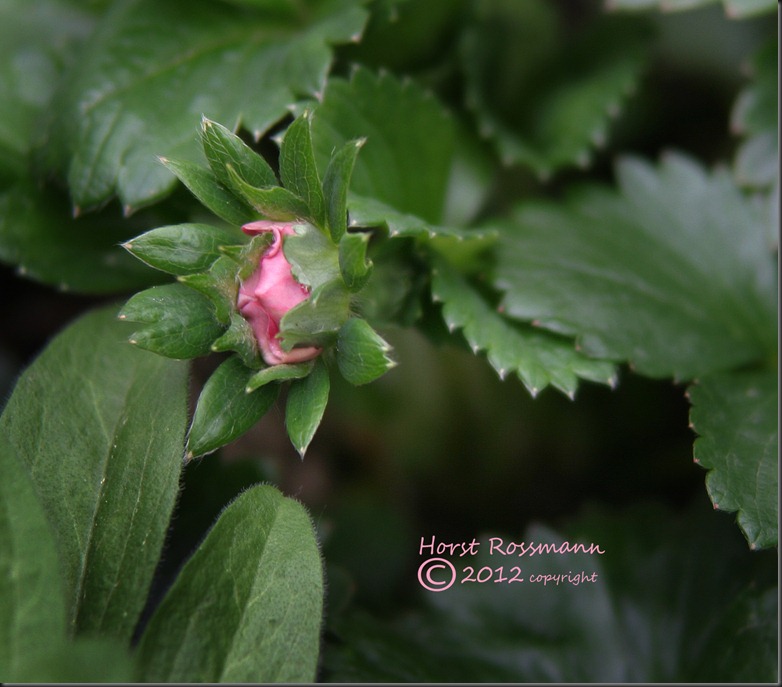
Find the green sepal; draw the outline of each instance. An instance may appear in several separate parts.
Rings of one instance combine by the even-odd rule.
[[[221,245],[235,245],[241,247],[246,241],[244,234],[231,229],[196,223],[185,223],[160,227],[146,232],[123,244],[124,248],[135,257],[152,267],[170,274],[181,275],[191,274],[207,270],[221,254],[220,249]]]
[[[274,237],[273,232],[266,232],[254,235],[248,243],[240,247],[234,246],[222,246],[219,251],[238,265],[238,277],[242,281],[250,277],[259,265],[262,255],[273,241]]]
[[[228,325],[231,320],[231,314],[234,310],[238,293],[237,267],[235,262],[227,256],[221,256],[212,265],[208,272],[179,276],[178,281],[206,296],[214,307],[214,315],[219,322]]]
[[[248,146],[236,135],[220,124],[203,116],[201,126],[201,140],[205,154],[213,173],[219,182],[229,189],[233,189],[233,184],[227,166],[231,167],[240,179],[252,186],[262,187],[267,186],[276,186],[278,182],[275,173],[265,160]]]
[[[270,186],[259,188],[246,182],[237,172],[230,163],[225,169],[230,180],[231,187],[243,200],[261,214],[271,220],[284,221],[300,218],[306,218],[310,216],[310,210],[306,202],[293,192],[280,186]]]
[[[278,388],[275,384],[253,394],[246,394],[245,388],[254,371],[246,367],[238,357],[232,355],[216,369],[206,382],[198,399],[186,446],[186,460],[212,452],[237,438],[252,427],[269,409],[277,398]]]
[[[356,233],[345,233],[340,240],[338,261],[342,277],[348,289],[353,292],[357,292],[366,284],[373,270],[373,262],[366,257],[370,234],[362,232]]]
[[[261,387],[270,383],[303,378],[310,374],[314,366],[313,360],[300,363],[292,364],[280,364],[267,367],[257,372],[251,377],[246,386],[246,392],[250,393]]]
[[[323,179],[323,191],[326,213],[326,223],[332,238],[335,243],[340,241],[347,229],[347,192],[357,155],[367,139],[362,138],[346,142],[334,155],[330,160]]]
[[[334,342],[339,330],[349,317],[350,295],[341,280],[335,280],[322,285],[311,293],[310,297],[300,303],[283,316],[280,323],[280,336],[282,348],[287,351],[300,344],[324,347]]]
[[[397,364],[388,355],[392,347],[375,332],[366,320],[354,317],[348,320],[339,331],[336,347],[336,359],[340,372],[347,381],[355,385],[361,385],[374,381]]]
[[[253,369],[258,369],[262,364],[256,338],[249,322],[236,311],[231,311],[230,316],[230,325],[223,335],[212,343],[211,350],[215,352],[224,352],[231,351],[236,352],[247,367]]]
[[[296,380],[291,384],[286,405],[286,430],[291,441],[302,459],[320,423],[327,404],[330,387],[329,373],[323,361],[319,359],[315,361],[312,372],[302,379]]]
[[[257,213],[238,198],[221,184],[210,170],[192,162],[160,158],[161,162],[182,181],[182,182],[201,203],[217,216],[232,225],[242,225],[257,218]]]
[[[305,201],[309,210],[308,216],[319,226],[324,226],[324,211],[325,207],[322,187],[314,156],[311,137],[311,111],[306,111],[292,122],[286,132],[281,145],[279,162],[281,179],[284,186]]]
[[[215,319],[211,303],[201,294],[182,284],[169,284],[161,286],[156,286],[136,294],[128,300],[118,315],[119,319],[144,324],[143,328],[133,333],[129,338],[130,343],[167,357],[177,359],[187,359],[209,354],[213,341],[223,333],[223,326]]]
[[[283,246],[284,254],[291,266],[292,275],[299,283],[312,289],[316,289],[325,283],[339,279],[340,273],[337,248],[325,234],[310,224],[299,224],[294,227],[296,234],[285,236]]]

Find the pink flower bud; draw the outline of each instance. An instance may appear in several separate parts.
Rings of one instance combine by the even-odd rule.
[[[283,363],[298,363],[313,359],[322,352],[320,348],[312,347],[293,348],[289,351],[283,351],[278,338],[280,320],[292,308],[309,297],[309,291],[294,279],[290,265],[283,252],[283,235],[294,235],[293,225],[288,223],[265,221],[256,221],[241,227],[246,234],[253,235],[265,232],[274,232],[274,240],[262,256],[257,270],[240,286],[237,302],[238,311],[251,325],[266,363],[272,365]]]

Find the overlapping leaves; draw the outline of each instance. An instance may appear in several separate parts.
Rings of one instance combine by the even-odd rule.
[[[668,155],[657,169],[637,160],[624,160],[617,169],[621,195],[593,188],[573,198],[567,207],[527,203],[502,230],[497,282],[506,292],[502,303],[510,316],[536,321],[556,331],[576,335],[585,353],[632,363],[640,373],[681,379],[702,378],[704,388],[694,387],[693,395],[704,400],[695,417],[705,430],[706,438],[695,456],[714,469],[709,478],[710,492],[720,507],[739,511],[739,521],[752,545],[765,546],[775,544],[777,465],[769,456],[776,453],[776,395],[768,380],[759,385],[758,399],[745,398],[747,381],[733,369],[745,365],[768,366],[776,359],[777,276],[760,208],[742,195],[724,170],[709,174],[686,157]]]
[[[319,552],[310,520],[302,506],[269,486],[252,487],[225,509],[211,533],[182,571],[143,633],[139,650],[131,654],[130,640],[145,606],[180,482],[186,413],[187,372],[185,366],[121,343],[126,326],[116,322],[114,308],[88,314],[59,335],[21,377],[0,419],[0,462],[4,476],[0,489],[0,607],[4,621],[0,673],[7,682],[132,682],[139,679],[158,681],[308,682],[314,680],[319,644],[323,586]]]
[[[164,161],[203,204],[228,223],[242,224],[262,217],[295,226],[293,235],[285,235],[283,249],[295,279],[310,290],[309,297],[286,313],[280,321],[280,346],[287,351],[300,344],[333,350],[338,367],[352,383],[368,383],[392,367],[388,346],[366,323],[357,330],[351,315],[351,296],[362,289],[373,271],[367,252],[368,234],[347,232],[347,189],[362,139],[346,141],[330,158],[321,177],[315,160],[311,136],[311,114],[308,110],[290,124],[281,142],[279,161],[279,180],[267,161],[226,128],[205,118],[202,122],[201,141],[208,167],[180,160]],[[124,244],[126,249],[154,268],[177,275],[179,283],[155,287],[135,295],[124,305],[120,318],[142,324],[130,342],[171,358],[192,358],[212,351],[235,352],[240,360],[228,359],[210,378],[202,391],[188,438],[187,457],[209,453],[242,434],[268,410],[276,397],[277,383],[292,382],[286,409],[286,427],[295,446],[303,456],[320,422],[328,397],[328,370],[320,363],[264,365],[252,327],[237,311],[238,286],[256,270],[273,234],[263,231],[248,242],[239,230],[203,224],[183,224],[158,228]]]
[[[640,373],[686,379],[776,356],[776,268],[767,244],[762,215],[735,187],[729,175],[719,171],[709,175],[693,161],[680,155],[668,155],[657,168],[635,159],[624,159],[617,168],[620,194],[594,188],[573,197],[568,204],[530,203],[520,206],[510,221],[497,227],[502,232],[496,283],[506,292],[503,302],[508,315],[524,320],[535,320],[556,331],[576,335],[586,354],[632,363]]]
[[[206,1],[157,3],[150,0],[130,0],[116,4],[106,13],[66,84],[52,142],[57,152],[57,164],[66,171],[75,206],[88,207],[101,203],[115,193],[129,210],[155,201],[172,189],[175,179],[156,161],[159,155],[196,160],[198,151],[191,133],[201,113],[219,121],[242,123],[259,137],[284,116],[291,102],[321,91],[331,60],[330,44],[351,40],[360,34],[367,15],[357,3],[346,3],[341,11],[308,25],[290,13],[290,3],[274,2],[253,9]]]
[[[590,165],[593,149],[607,143],[610,121],[617,116],[627,96],[635,90],[643,63],[645,33],[625,18],[620,29],[605,17],[600,17],[577,38],[565,40],[555,4],[531,0],[520,5],[512,0],[480,0],[474,3],[474,13],[464,34],[461,47],[462,66],[466,79],[466,103],[475,113],[481,134],[492,139],[504,164],[523,164],[545,179],[562,167],[577,165],[584,167]]]

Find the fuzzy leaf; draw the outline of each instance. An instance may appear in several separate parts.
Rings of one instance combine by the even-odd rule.
[[[367,139],[358,139],[347,143],[334,154],[330,160],[324,176],[323,187],[327,225],[332,238],[335,243],[341,239],[347,228],[347,193],[356,158],[360,149]]]
[[[346,322],[339,331],[336,348],[336,357],[338,366],[343,377],[352,384],[361,385],[373,381],[384,374],[397,364],[388,355],[392,347],[378,335],[364,319],[353,317]]]
[[[737,191],[729,175],[722,170],[710,175],[689,158],[668,154],[657,168],[635,159],[625,159],[617,167],[620,195],[594,188],[572,198],[568,204],[529,203],[520,207],[511,221],[499,228],[502,234],[498,252],[497,285],[506,292],[503,302],[507,315],[524,320],[537,320],[544,326],[576,337],[585,353],[595,357],[630,361],[640,373],[687,379],[776,355],[777,278],[774,260],[768,249],[762,212]]]
[[[45,658],[50,649],[49,643],[66,635],[66,610],[55,542],[42,505],[37,495],[27,469],[18,456],[9,436],[4,433],[0,437],[0,470],[4,478],[0,481],[0,615],[3,619],[0,629],[0,673],[4,681],[21,681],[25,666],[35,665]]]
[[[320,556],[310,520],[302,506],[270,486],[256,486],[245,491],[224,510],[205,540],[184,567],[147,626],[138,648],[143,680],[149,682],[305,683],[314,681],[319,649],[323,586]]]
[[[146,325],[131,335],[130,342],[139,347],[174,359],[184,359],[206,355],[211,349],[211,343],[223,333],[223,326],[215,319],[210,301],[204,296],[181,284],[170,284],[151,288],[136,294],[125,304],[118,318]]]
[[[556,6],[543,0],[520,3],[506,0],[485,0],[475,4],[476,10],[463,39],[461,57],[467,83],[467,105],[476,111],[481,134],[492,139],[504,164],[525,164],[544,179],[563,167],[578,165],[584,167],[591,162],[593,148],[605,145],[611,118],[616,116],[623,101],[636,87],[643,62],[644,36],[629,18],[601,17],[572,38],[561,35]]]
[[[263,364],[260,358],[260,354],[256,338],[251,326],[238,312],[234,311],[230,313],[230,324],[226,332],[212,343],[211,350],[217,352],[235,351],[247,368],[256,369]]]
[[[267,7],[252,11],[206,0],[158,2],[154,0],[132,0],[110,6],[71,76],[54,131],[55,162],[67,172],[76,205],[87,207],[103,202],[116,191],[124,205],[136,208],[157,200],[173,188],[171,176],[154,161],[157,155],[188,160],[196,159],[198,147],[194,133],[202,113],[212,121],[240,122],[258,138],[286,114],[288,105],[321,90],[332,58],[329,45],[355,39],[361,33],[367,13],[353,2],[310,26]]]
[[[316,360],[314,367],[309,375],[301,379],[295,380],[291,384],[286,405],[286,430],[291,441],[302,459],[320,423],[327,404],[330,386],[328,370],[322,360]]]
[[[312,371],[314,364],[311,360],[306,362],[293,364],[278,364],[264,368],[254,373],[247,382],[245,391],[248,393],[254,392],[255,390],[272,382],[286,381],[305,377]]]
[[[165,158],[160,158],[161,162],[178,177],[198,200],[218,217],[231,224],[240,226],[257,218],[256,212],[247,204],[243,202],[219,183],[213,173],[198,164],[182,160],[173,160]]]
[[[443,317],[450,330],[463,329],[464,336],[475,354],[484,349],[490,363],[502,378],[511,373],[516,373],[533,396],[550,384],[571,397],[575,394],[579,378],[614,385],[616,381],[616,372],[613,365],[608,362],[588,359],[575,350],[573,342],[545,331],[536,330],[529,326],[519,326],[505,318],[488,304],[475,290],[446,263],[438,261],[432,280],[432,298],[443,303]]]
[[[226,188],[232,188],[232,181],[227,169],[229,165],[241,180],[252,186],[261,187],[279,185],[276,176],[266,161],[257,153],[252,150],[237,136],[221,125],[203,117],[201,125],[201,140],[204,151],[213,173],[219,182]]]
[[[128,642],[144,606],[178,491],[186,418],[187,367],[123,344],[127,332],[112,309],[88,314],[56,337],[19,380],[0,420],[0,434],[4,442],[27,466],[55,537],[65,588],[68,631],[113,636]]]
[[[15,266],[19,274],[65,291],[100,294],[127,291],[145,287],[157,281],[157,276],[142,264],[130,256],[117,245],[128,238],[128,224],[124,224],[115,217],[97,216],[70,219],[67,201],[49,189],[45,193],[31,183],[23,182],[9,187],[5,193],[0,194],[0,261]]]
[[[178,281],[198,291],[206,296],[212,304],[215,318],[221,323],[227,325],[231,323],[231,315],[234,311],[238,292],[238,271],[235,261],[227,256],[220,256],[212,265],[207,272],[179,276]]]
[[[353,140],[365,137],[366,143],[355,163],[350,184],[352,192],[386,203],[399,212],[413,214],[429,222],[438,222],[442,217],[455,143],[453,122],[434,99],[411,81],[401,82],[389,74],[377,76],[365,69],[357,69],[349,82],[335,77],[330,79],[321,103],[313,115],[312,136],[319,169],[325,173],[333,152]]]
[[[186,454],[188,459],[210,453],[239,437],[253,426],[271,407],[277,396],[278,387],[270,386],[252,394],[246,393],[245,388],[255,371],[247,368],[237,356],[231,356],[217,368],[209,378],[200,394],[188,436]]]
[[[313,152],[311,137],[311,112],[305,112],[292,123],[287,129],[280,148],[280,176],[284,187],[303,199],[308,209],[308,218],[312,219],[318,226],[324,226],[325,214],[325,206],[322,187]]]
[[[227,171],[232,189],[249,205],[262,215],[271,220],[283,221],[308,217],[310,213],[307,204],[298,196],[287,189],[280,186],[271,186],[264,188],[257,188],[244,181],[229,164]]]
[[[738,523],[752,548],[778,546],[778,384],[776,372],[737,372],[703,378],[689,388],[689,396],[693,407],[690,416],[693,429],[700,435],[694,445],[694,460],[709,471],[706,480],[707,489],[715,508],[729,512],[738,511]]]
[[[339,244],[339,265],[342,277],[349,290],[353,292],[359,291],[365,284],[371,275],[374,263],[367,257],[367,249],[370,238],[369,234],[364,232],[344,233]]]
[[[264,233],[254,235],[248,243],[240,247],[222,246],[220,251],[236,262],[238,267],[238,274],[240,281],[246,280],[254,273],[258,266],[262,255],[273,241],[274,237],[273,232],[262,232]]]
[[[328,345],[334,341],[341,326],[347,321],[349,314],[350,296],[341,280],[335,280],[324,284],[312,292],[308,298],[300,303],[285,314],[280,323],[280,336],[284,350],[290,350],[298,344],[321,346]]]
[[[186,275],[208,270],[221,254],[219,248],[224,245],[243,245],[246,241],[244,235],[239,231],[203,224],[178,224],[153,229],[125,243],[123,247],[135,257],[155,268],[176,275]]]
[[[314,226],[307,224],[302,224],[295,227],[295,235],[290,235],[285,237],[283,250],[286,258],[290,262],[293,275],[298,282],[312,289],[316,289],[327,282],[335,280],[340,277],[337,248],[325,234]]]

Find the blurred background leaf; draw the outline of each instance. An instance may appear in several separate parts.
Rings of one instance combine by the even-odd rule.
[[[488,554],[488,535],[478,538],[482,543],[477,558],[455,558],[457,584],[441,593],[425,592],[424,608],[380,621],[360,612],[346,613],[333,622],[325,656],[324,679],[337,682],[443,682],[454,681],[531,682],[636,682],[699,681],[715,673],[708,663],[721,658],[709,652],[719,646],[725,620],[770,607],[776,592],[771,557],[758,560],[748,554],[728,522],[714,518],[700,501],[699,508],[677,515],[657,506],[635,507],[625,512],[593,510],[569,525],[563,535],[541,526],[530,527],[523,536],[506,536],[504,541],[598,543],[605,554],[553,554],[519,558]],[[733,649],[731,664],[721,663],[720,680],[776,681],[776,636],[767,623],[760,620],[744,628],[745,643]],[[493,570],[502,565],[509,579],[511,566],[521,566],[523,583],[459,583],[464,565]],[[596,581],[544,586],[531,580],[539,574],[579,576],[597,574]],[[753,587],[762,590],[759,602],[733,602]]]

